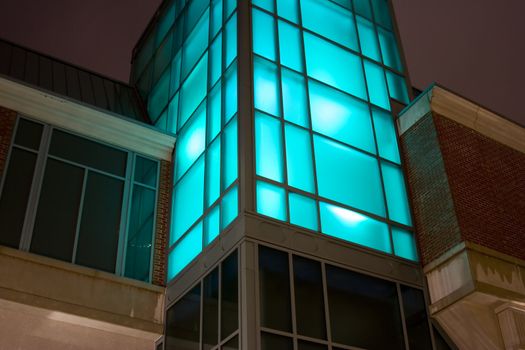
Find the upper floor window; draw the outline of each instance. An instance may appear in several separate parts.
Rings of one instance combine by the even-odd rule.
[[[157,194],[159,165],[157,161],[114,147],[66,132],[59,129],[19,117],[6,170],[1,183],[0,212],[0,244],[50,257],[148,282],[151,280],[152,253],[154,240],[155,210]]]

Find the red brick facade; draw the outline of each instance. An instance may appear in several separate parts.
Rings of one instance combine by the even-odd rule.
[[[153,270],[153,274],[152,283],[156,285],[163,286],[165,285],[165,281],[167,264],[166,249],[168,244],[168,235],[170,227],[170,208],[171,202],[172,180],[171,163],[166,161],[161,161],[159,181],[160,181],[157,205],[156,222],[156,233],[154,249]]]
[[[414,211],[414,219],[417,231],[422,263],[427,264],[461,241],[469,241],[525,260],[525,154],[503,145],[449,119],[439,115],[428,114],[402,135],[401,142]]]
[[[15,126],[17,112],[13,111],[0,106],[0,179],[2,178],[5,167],[11,141],[11,140]]]

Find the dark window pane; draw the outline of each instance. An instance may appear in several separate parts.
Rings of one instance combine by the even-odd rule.
[[[84,197],[84,201],[82,211],[82,216],[75,263],[82,265],[114,273],[116,260],[121,212],[122,199],[124,184],[122,181],[99,174],[93,172],[89,172]]]
[[[125,276],[139,280],[145,281],[149,281],[151,255],[153,239],[153,231],[155,200],[155,191],[136,185],[133,188],[132,201],[131,205],[127,239],[126,257]]]
[[[203,289],[203,350],[207,350],[212,348],[218,344],[218,316],[219,278],[218,268],[217,268],[209,274],[204,280]]]
[[[15,248],[19,247],[21,233],[23,226],[27,204],[33,178],[33,174],[37,156],[35,154],[13,147],[3,188],[3,192],[0,201],[0,221],[1,225],[0,244]]]
[[[84,169],[51,159],[48,159],[41,191],[30,250],[35,253],[66,261],[71,262],[76,231],[84,174]]]
[[[55,156],[59,157],[107,172],[124,177],[125,172],[127,156],[126,152],[115,149],[111,147],[58,130],[54,130],[53,133],[49,153]]]
[[[224,339],[232,333],[238,328],[238,262],[237,251],[235,251],[222,263],[221,288],[221,338]]]
[[[333,342],[370,349],[404,349],[403,333],[400,315],[396,284],[332,266],[326,266],[326,272],[330,317]],[[381,329],[379,337],[377,331]]]
[[[326,345],[318,344],[310,342],[303,341],[299,340],[298,343],[298,350],[327,350],[328,348]]]
[[[269,333],[261,332],[261,350],[293,350],[293,342],[291,338],[286,337],[273,334]]]
[[[406,325],[410,349],[422,349],[420,350],[432,349],[428,320],[425,306],[426,304],[424,298],[423,292],[420,290],[401,285],[401,291]]]
[[[238,350],[239,348],[238,340],[238,336],[235,336],[235,337],[229,340],[226,344],[221,347],[222,350]]]
[[[29,148],[34,150],[38,150],[40,145],[43,128],[43,125],[24,119],[20,118],[18,122],[17,130],[15,138],[15,144]]]
[[[261,246],[259,248],[259,274],[260,294],[261,326],[286,331],[291,331],[291,306],[290,295],[289,272],[288,254],[280,251]]]
[[[165,350],[199,350],[200,310],[200,284],[195,287],[173,306],[167,311],[165,346]]]
[[[296,308],[297,332],[302,335],[320,339],[326,339],[326,329],[323,290],[322,279],[321,264],[315,261],[297,256],[294,256],[293,260],[294,274],[294,285]]]
[[[157,162],[138,156],[136,158],[135,168],[134,181],[150,186],[155,187],[157,178]]]

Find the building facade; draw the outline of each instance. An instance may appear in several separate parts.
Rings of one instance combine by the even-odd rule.
[[[413,97],[390,1],[382,0],[164,0],[134,49],[130,84],[121,83],[4,41],[0,48],[0,349],[293,349],[517,349],[525,345],[525,221],[525,129],[436,85]]]

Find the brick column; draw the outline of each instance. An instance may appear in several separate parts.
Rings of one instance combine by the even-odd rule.
[[[153,274],[152,283],[156,285],[163,286],[165,285],[167,262],[166,251],[168,243],[168,237],[170,226],[170,217],[172,186],[172,163],[165,161],[161,161],[160,168],[158,201],[157,205],[154,252],[153,267]]]
[[[2,178],[6,164],[7,158],[9,152],[9,148],[14,131],[17,113],[16,112],[0,106],[0,179]]]

